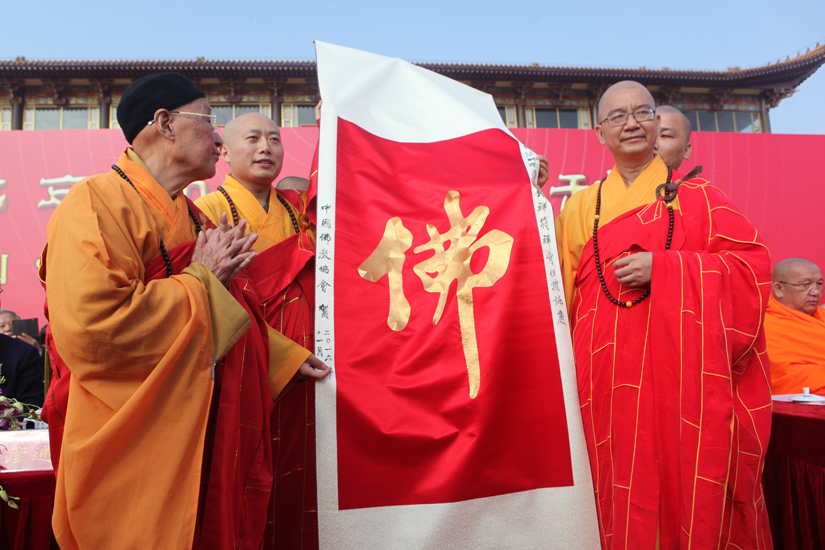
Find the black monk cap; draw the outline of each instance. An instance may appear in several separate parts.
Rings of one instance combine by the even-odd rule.
[[[159,109],[173,110],[181,106],[200,98],[206,98],[205,93],[186,77],[178,73],[170,72],[146,76],[132,82],[125,91],[117,108],[117,119],[127,141],[131,144],[140,131],[154,118],[155,112]]]

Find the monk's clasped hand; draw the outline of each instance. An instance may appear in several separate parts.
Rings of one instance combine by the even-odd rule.
[[[237,274],[251,263],[257,253],[252,247],[258,236],[257,232],[244,235],[246,227],[246,220],[242,220],[234,227],[230,227],[225,214],[221,214],[221,225],[216,229],[210,229],[199,234],[193,254],[192,261],[203,263],[224,285],[228,286]]]
[[[652,252],[640,252],[620,258],[614,262],[614,273],[619,283],[626,286],[634,288],[640,288],[649,286],[651,280],[652,266]]]

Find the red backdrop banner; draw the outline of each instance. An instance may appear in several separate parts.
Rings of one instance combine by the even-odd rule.
[[[41,326],[44,322],[43,307],[45,296],[38,278],[39,257],[46,240],[46,226],[51,215],[74,182],[91,175],[108,171],[127,144],[121,130],[9,131],[0,132],[0,279],[4,292],[0,300],[4,309],[11,309],[24,318],[39,317]],[[282,176],[309,177],[309,166],[318,136],[318,128],[285,129],[282,136],[286,151]],[[228,165],[219,160],[216,176],[207,181],[194,183],[186,191],[190,198],[196,199],[203,193],[216,190],[228,172]]]
[[[680,167],[684,173],[698,163],[704,167],[703,176],[725,192],[758,229],[769,248],[774,262],[789,257],[806,257],[825,268],[825,241],[817,221],[821,205],[825,204],[825,178],[816,163],[825,148],[825,136],[715,133],[695,132],[692,137],[693,155]],[[37,263],[45,238],[48,219],[73,182],[83,177],[108,170],[126,144],[120,130],[69,130],[65,131],[0,131],[0,282],[3,286],[2,307],[14,310],[23,317],[43,317],[43,293],[37,277]],[[546,155],[550,162],[550,181],[546,190],[557,211],[570,193],[603,177],[613,163],[609,153],[598,141],[593,130],[513,129],[515,136],[534,151]],[[286,154],[283,176],[307,176],[318,133],[317,128],[283,128],[282,133]],[[229,168],[219,160],[217,176],[202,184],[191,186],[187,193],[195,199],[203,190],[213,191],[222,180]]]

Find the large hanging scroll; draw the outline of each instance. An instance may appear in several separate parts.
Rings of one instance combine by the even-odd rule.
[[[519,143],[503,125],[490,96],[405,62],[316,42],[323,105],[318,157],[316,354],[333,366],[333,376],[317,386],[318,505],[321,548],[340,550],[362,548],[598,548],[594,496],[583,437],[567,319],[556,254],[552,207],[531,184],[539,166],[534,154]]]

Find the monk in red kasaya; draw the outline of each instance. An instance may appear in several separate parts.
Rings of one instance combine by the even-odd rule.
[[[290,189],[274,189],[273,185],[283,166],[284,150],[279,128],[273,120],[261,114],[251,113],[232,119],[224,128],[221,158],[230,165],[230,171],[219,190],[200,198],[196,203],[211,220],[218,220],[225,214],[234,226],[245,222],[247,231],[260,235],[252,247],[258,252],[255,263],[246,270],[264,304],[264,315],[269,325],[306,348],[312,349],[314,340],[314,280],[315,226],[307,219],[306,195]],[[317,495],[315,458],[315,396],[314,379],[288,386],[275,404],[271,419],[272,443],[275,476],[263,549],[313,550],[318,548]],[[318,377],[324,377],[330,370],[318,371]]]
[[[762,322],[770,285],[770,256],[753,227],[720,191],[701,178],[684,176],[669,169],[654,152],[659,129],[653,96],[639,83],[627,81],[610,86],[601,99],[596,133],[616,162],[605,179],[570,197],[557,222],[560,256],[571,319],[581,407],[596,495],[602,545],[605,549],[701,548],[760,549],[772,547],[760,483],[771,424],[770,378]]]

